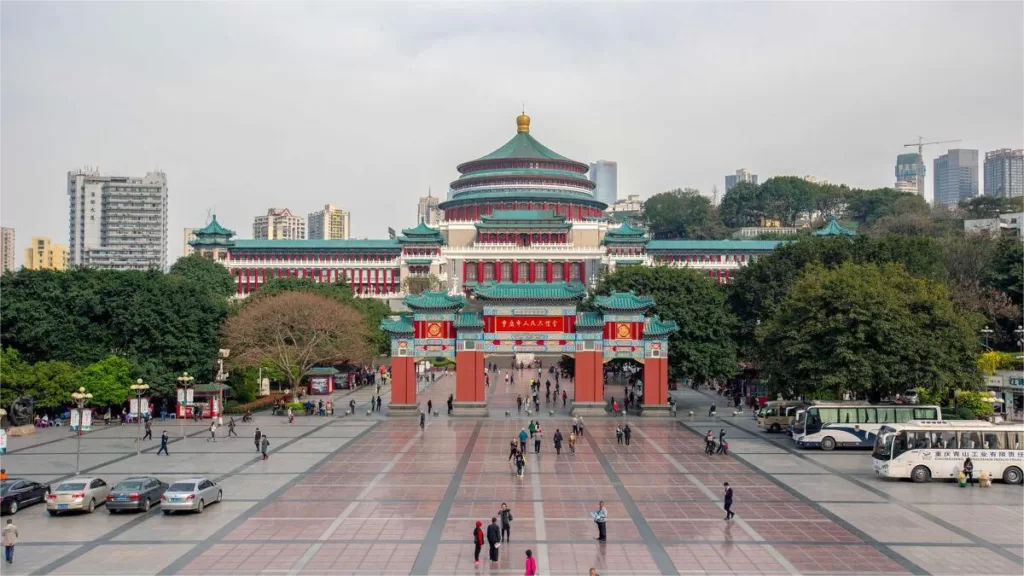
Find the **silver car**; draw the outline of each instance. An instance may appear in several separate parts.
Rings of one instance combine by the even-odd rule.
[[[176,511],[194,511],[201,514],[207,504],[221,502],[223,495],[222,488],[215,482],[207,478],[190,478],[174,481],[161,496],[161,508],[164,514],[169,514]]]
[[[104,504],[106,497],[110,490],[110,486],[101,478],[93,477],[76,477],[56,484],[52,489],[46,500],[48,514],[55,516],[62,512],[75,511],[93,512],[96,506]]]

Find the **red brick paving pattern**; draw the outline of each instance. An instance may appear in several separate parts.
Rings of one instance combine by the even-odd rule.
[[[798,570],[808,572],[820,572],[862,574],[875,572],[890,573],[907,573],[901,566],[870,546],[812,546],[780,545],[775,548]]]

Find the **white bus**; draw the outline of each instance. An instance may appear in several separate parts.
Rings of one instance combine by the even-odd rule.
[[[952,421],[944,422],[914,421],[900,424],[888,424],[880,428],[872,455],[874,472],[882,476],[896,478],[910,478],[916,482],[926,482],[933,478],[942,479],[957,479],[967,456],[972,460],[975,480],[983,471],[993,479],[1001,479],[1008,484],[1020,484],[1024,478],[1024,424],[994,424],[984,421]]]
[[[875,437],[880,427],[884,424],[908,422],[914,420],[942,420],[941,408],[937,406],[907,405],[873,405],[866,402],[820,402],[814,404],[805,410],[794,425],[793,438],[797,445],[803,448],[820,448],[827,451],[840,447],[871,448],[875,443]]]

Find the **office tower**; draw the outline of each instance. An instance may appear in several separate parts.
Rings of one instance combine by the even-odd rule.
[[[278,240],[286,239],[295,240],[306,239],[306,225],[303,217],[292,214],[288,208],[270,208],[265,216],[258,216],[254,219],[253,228],[253,239]]]
[[[924,196],[924,180],[926,171],[921,158],[920,154],[916,153],[898,154],[895,169],[895,179],[894,189],[909,193],[913,193]],[[919,168],[921,173],[918,174]]]
[[[435,226],[439,224],[442,217],[442,213],[438,208],[439,198],[433,197],[430,188],[428,188],[428,196],[419,198],[417,209],[417,222],[422,222],[429,226]]]
[[[1001,149],[986,153],[984,165],[984,195],[1007,198],[1020,197],[1024,194],[1024,150]]]
[[[0,268],[0,273],[2,273],[14,270],[15,262],[15,228],[3,227],[0,231],[0,252],[2,252],[2,268]]]
[[[594,191],[594,195],[597,200],[611,206],[618,200],[617,189],[617,163],[613,161],[599,160],[590,164],[589,176],[590,180],[596,184]]]
[[[183,230],[183,238],[184,242],[183,247],[183,257],[192,255],[194,253],[194,249],[189,242],[196,240],[195,232],[198,228],[185,227]]]
[[[68,172],[70,265],[111,269],[165,269],[167,264],[168,189],[166,175],[162,172],[150,172],[142,177],[118,176],[102,176],[96,171],[79,170]]]
[[[52,244],[50,237],[32,237],[30,247],[25,249],[23,269],[32,270],[50,269],[55,270],[67,270],[69,261],[69,250],[67,246],[60,244]]]
[[[308,214],[307,230],[309,239],[349,239],[351,235],[351,229],[350,212],[338,209],[333,205],[329,204],[322,210]]]
[[[951,207],[955,207],[962,201],[976,197],[978,193],[978,150],[952,149],[944,155],[940,156],[934,160],[934,203]]]
[[[754,185],[758,185],[758,177],[756,174],[752,174],[745,169],[740,168],[736,171],[735,175],[729,175],[725,176],[725,191],[727,192],[738,183],[743,182],[750,183]]]

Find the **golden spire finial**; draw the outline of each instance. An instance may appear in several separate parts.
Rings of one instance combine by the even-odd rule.
[[[530,129],[530,117],[526,115],[524,110],[522,114],[518,116],[516,120],[517,124],[517,133],[529,133]]]

